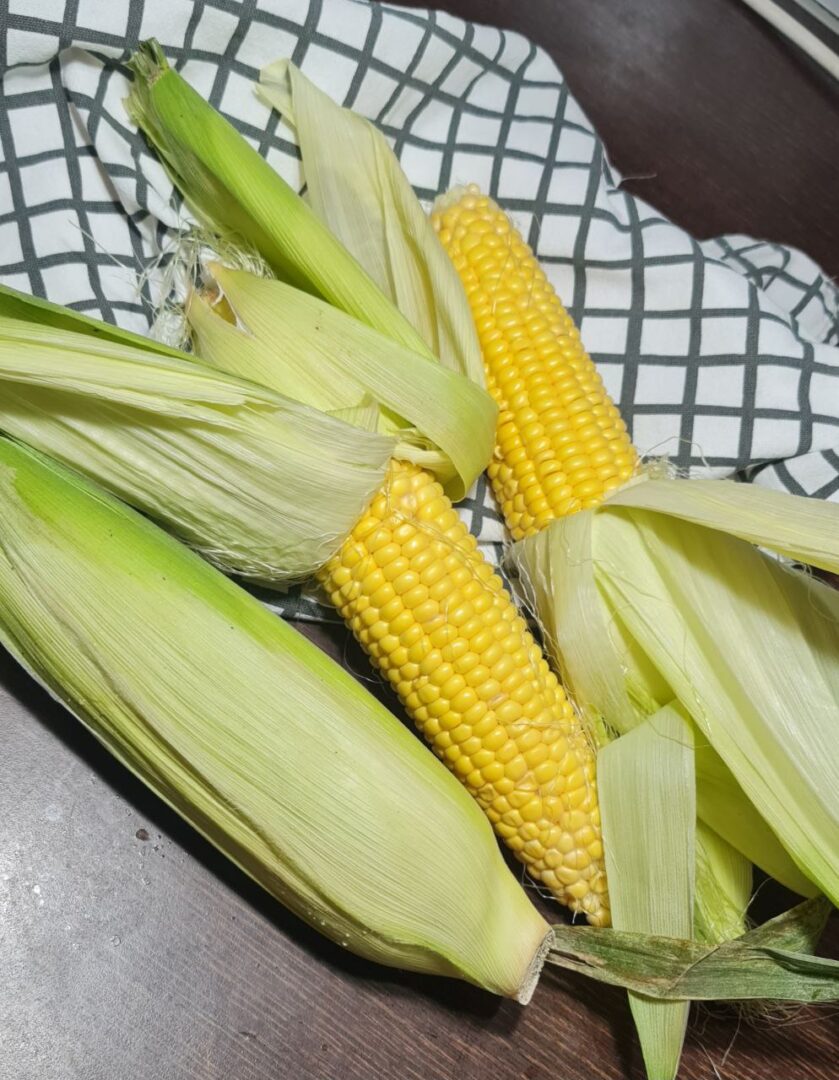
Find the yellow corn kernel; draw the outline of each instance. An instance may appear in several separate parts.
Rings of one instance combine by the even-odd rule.
[[[619,413],[606,392],[596,368],[583,347],[578,332],[532,252],[498,206],[471,184],[458,199],[432,214],[432,222],[464,285],[481,344],[488,388],[500,408],[494,459],[487,470],[495,496],[514,540],[535,534],[553,519],[598,505],[608,492],[631,478],[638,459]]]
[[[609,924],[609,912],[594,785],[596,762],[581,723],[501,583],[476,547],[436,480],[416,465],[393,461],[384,487],[363,518],[363,536],[356,529],[318,577],[349,626],[398,693],[409,714],[443,761],[460,777],[487,812],[496,830],[537,880],[543,882],[561,901],[599,925]],[[349,596],[343,586],[349,569],[362,564],[364,569]],[[375,537],[376,550],[369,548],[366,537]],[[562,847],[551,844],[549,838],[563,839]]]

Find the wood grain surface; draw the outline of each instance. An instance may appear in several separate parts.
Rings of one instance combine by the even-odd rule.
[[[114,762],[82,728],[30,681],[5,654],[0,654],[0,1080],[484,1080],[640,1080],[643,1074],[623,994],[578,978],[549,972],[526,1010],[452,981],[403,975],[360,962],[314,934],[259,891]],[[455,13],[520,30],[550,50],[605,139],[613,159],[637,192],[700,236],[732,229],[799,244],[834,274],[839,273],[839,89],[734,0],[448,0],[442,6]],[[686,1080],[832,1080],[839,1075],[839,1017],[828,1007],[781,1012],[766,1020],[716,1007],[693,1010],[681,1075]],[[339,626],[302,627],[306,632],[397,708]],[[839,955],[839,926],[834,918],[824,944],[829,955]],[[763,892],[764,914],[777,899]]]

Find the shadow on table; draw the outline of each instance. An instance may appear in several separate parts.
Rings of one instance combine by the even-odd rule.
[[[510,1033],[515,1027],[521,1010],[518,1006],[458,980],[421,975],[381,966],[357,957],[328,940],[286,909],[219,852],[112,756],[84,726],[74,718],[24,671],[5,651],[0,650],[0,687],[14,698],[47,730],[149,823],[149,827],[165,835],[280,932],[322,962],[360,981],[387,981],[390,996],[421,994],[443,1007],[487,1024],[498,1034]]]

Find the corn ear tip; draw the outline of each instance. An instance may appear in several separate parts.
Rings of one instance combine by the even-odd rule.
[[[469,183],[467,184],[458,184],[437,196],[432,207],[432,214],[437,213],[442,213],[459,202],[467,195],[477,196],[481,194],[481,188],[475,183]]]
[[[207,279],[216,284],[220,283],[223,278],[229,273],[233,271],[233,268],[228,266],[219,258],[214,257],[206,260],[202,267],[202,275]]]
[[[134,76],[127,95],[122,101],[129,119],[139,128],[147,131],[152,123],[150,91],[156,82],[171,69],[158,41],[152,38],[141,43],[127,62],[127,66]]]
[[[135,86],[138,81],[151,85],[169,70],[170,66],[159,42],[154,38],[149,38],[141,43],[128,62],[128,66],[135,76]]]

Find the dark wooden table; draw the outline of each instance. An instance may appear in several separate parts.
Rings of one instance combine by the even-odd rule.
[[[0,1080],[470,1080],[614,1080],[643,1075],[622,993],[550,972],[527,1010],[453,982],[401,975],[357,961],[321,939],[264,896],[110,759],[88,735],[3,655],[0,659]],[[550,50],[603,137],[628,186],[700,236],[734,229],[797,244],[815,256],[830,274],[839,275],[839,88],[734,0],[447,0],[449,11],[522,31]],[[762,1023],[718,1008],[694,1011],[681,1074],[686,1080],[831,1080],[839,1075],[839,1024],[835,1011],[803,1010]],[[337,626],[303,630],[359,673],[367,666]],[[827,936],[828,952],[839,953],[836,921]]]

